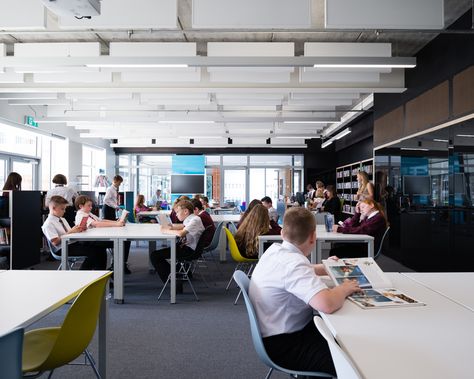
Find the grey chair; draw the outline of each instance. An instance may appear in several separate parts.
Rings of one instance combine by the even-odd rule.
[[[384,243],[390,229],[390,226],[388,226],[383,235],[380,243],[379,248],[377,252],[374,256],[374,259],[376,259],[380,256],[383,249]]]
[[[1,336],[0,337],[0,377],[3,378],[15,379],[22,378],[22,354],[24,333],[24,329],[20,328]]]
[[[72,270],[77,262],[83,261],[88,257],[84,256],[68,256],[67,261],[67,268],[68,270]],[[45,237],[52,257],[56,260],[60,262],[61,262],[57,270],[61,270],[62,266],[62,262],[61,255],[58,255],[54,252],[58,251],[56,249],[49,240]]]
[[[218,260],[213,254],[213,253],[218,247],[220,240],[222,229],[224,225],[224,222],[220,222],[217,226],[214,233],[211,243],[207,246],[203,248],[202,253],[200,260],[206,262],[209,256],[209,260],[213,261],[216,266],[217,270],[221,273],[221,271]]]
[[[274,363],[268,355],[265,349],[256,314],[252,303],[248,295],[250,280],[244,272],[239,270],[234,272],[233,278],[240,288],[243,295],[249,318],[252,340],[259,359],[270,368],[265,378],[265,379],[269,379],[274,369],[275,370],[288,374],[293,377],[300,376],[308,376],[315,377],[332,378],[332,375],[321,372],[311,372],[292,370],[284,368]]]

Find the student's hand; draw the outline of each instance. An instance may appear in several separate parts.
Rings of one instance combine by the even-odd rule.
[[[329,259],[328,260],[338,261],[339,259],[339,257],[335,256],[331,256],[327,258]]]
[[[124,226],[125,226],[125,222],[120,220],[117,220],[116,222],[117,226],[121,227]]]
[[[356,292],[360,292],[362,291],[358,284],[357,280],[345,280],[340,286],[343,290],[345,294],[346,297],[351,295]]]
[[[79,233],[85,230],[84,228],[79,225],[75,225],[77,226],[72,227],[68,233]]]
[[[339,225],[335,224],[337,225],[333,225],[332,230],[334,232],[338,232]]]
[[[161,225],[161,230],[164,231],[168,231],[172,229],[172,224],[163,224],[165,225]]]

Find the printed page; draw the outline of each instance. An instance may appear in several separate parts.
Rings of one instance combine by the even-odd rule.
[[[365,257],[360,258],[348,259],[342,259],[346,265],[357,265],[372,285],[373,288],[385,288],[392,287],[392,284],[389,278],[388,278],[377,264],[373,258]]]
[[[379,289],[378,290],[368,289],[360,293],[353,294],[348,298],[357,305],[364,309],[398,306],[406,306],[425,305],[425,304],[409,296],[408,296],[396,289],[391,288]]]
[[[120,221],[125,221],[125,223],[128,216],[129,212],[128,210],[127,210],[123,210],[120,217]]]

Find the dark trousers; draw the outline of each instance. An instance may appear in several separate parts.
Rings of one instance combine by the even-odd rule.
[[[319,332],[314,324],[312,319],[302,330],[292,333],[282,334],[263,338],[263,342],[268,355],[276,364],[284,368],[301,371],[321,371],[336,376],[336,372],[329,348],[326,341]]]
[[[333,245],[330,251],[330,256],[334,255],[340,258],[350,258],[367,257],[367,243],[337,243]]]
[[[150,257],[151,262],[153,265],[161,280],[165,283],[171,271],[171,267],[167,260],[171,258],[171,250],[168,246],[167,248],[162,249],[151,252]],[[176,245],[176,259],[192,259],[196,256],[196,252],[192,249],[187,246]]]
[[[107,220],[111,220],[113,221],[117,220],[115,207],[113,208],[105,204],[103,206],[103,218]],[[130,251],[131,241],[125,241],[124,244],[124,263],[127,263]]]
[[[99,243],[91,242],[75,242],[77,243],[70,244],[68,248],[68,256],[85,256],[86,258],[79,269],[83,270],[105,270],[107,262],[107,255],[106,248]],[[60,251],[56,254],[60,254]]]

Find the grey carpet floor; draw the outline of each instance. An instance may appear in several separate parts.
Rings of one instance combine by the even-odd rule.
[[[203,270],[210,287],[206,287],[199,275],[195,275],[193,282],[201,301],[196,302],[187,284],[184,285],[184,294],[177,296],[177,304],[169,304],[169,290],[165,291],[162,299],[158,302],[157,297],[162,285],[157,275],[150,274],[148,267],[147,250],[144,245],[137,246],[132,242],[132,252],[129,260],[132,274],[125,277],[125,303],[120,305],[111,302],[108,347],[108,369],[110,378],[264,378],[268,369],[257,357],[251,341],[247,314],[242,298],[237,305],[232,305],[237,292],[235,284],[227,293],[224,289],[235,265],[231,260],[219,265],[222,274],[210,263],[208,270]],[[90,367],[66,366],[56,370],[52,378],[95,378]],[[35,328],[60,324],[67,310],[66,305],[34,325]],[[381,257],[378,261],[384,271],[409,271],[404,267],[387,257]],[[58,262],[44,262],[35,269],[55,269]],[[97,352],[97,342],[95,337],[89,349],[95,357]],[[280,373],[273,373],[272,378],[288,378]]]

